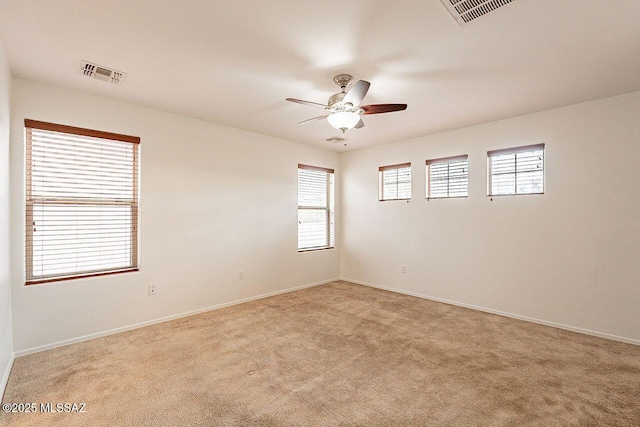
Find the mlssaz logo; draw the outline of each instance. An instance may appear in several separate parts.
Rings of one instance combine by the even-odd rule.
[[[46,412],[51,413],[84,413],[86,404],[87,403],[40,403],[40,412],[42,413]]]

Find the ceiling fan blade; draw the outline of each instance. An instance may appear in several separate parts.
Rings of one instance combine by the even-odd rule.
[[[300,126],[300,124],[304,124],[315,121],[326,119],[329,116],[327,115],[322,115],[324,116],[320,116],[305,120],[298,123]]]
[[[377,114],[404,110],[407,108],[407,104],[375,104],[371,105],[367,105],[360,107],[364,110],[363,115],[372,114]]]
[[[317,108],[324,109],[326,109],[326,106],[322,104],[317,103],[298,99],[290,98],[286,98],[286,100],[292,102]]]
[[[351,104],[355,107],[359,106],[369,90],[370,84],[368,81],[360,80],[347,92],[342,101],[343,105]]]
[[[363,128],[365,126],[363,121],[362,120],[361,118],[357,124],[356,124],[354,128],[357,129]]]

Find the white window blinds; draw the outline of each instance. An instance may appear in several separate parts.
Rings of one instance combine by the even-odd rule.
[[[406,200],[411,199],[411,162],[402,164],[379,167],[379,201],[394,200]]]
[[[333,248],[335,237],[335,203],[334,180],[334,170],[299,164],[298,169],[298,250],[302,251]]]
[[[29,120],[25,120],[26,136],[26,280],[28,284],[136,270],[138,265],[138,174],[139,138]]]
[[[544,144],[493,151],[488,152],[488,196],[530,194],[539,194],[544,192]]]
[[[426,195],[427,199],[466,197],[468,196],[468,155],[440,159],[426,160],[426,188],[427,190]]]

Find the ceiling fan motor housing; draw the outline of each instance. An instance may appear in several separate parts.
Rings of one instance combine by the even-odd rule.
[[[333,95],[329,98],[327,106],[327,109],[333,109],[341,105],[342,101],[346,94],[344,92],[340,92]]]

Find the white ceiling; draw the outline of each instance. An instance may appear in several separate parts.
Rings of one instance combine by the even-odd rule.
[[[460,29],[440,0],[352,0],[348,1],[274,0],[120,0],[98,1],[74,0],[0,0],[0,36],[14,77],[31,80],[189,116],[284,139],[341,151],[391,142],[599,98],[640,90],[640,0],[518,0]],[[323,103],[338,90],[331,80],[337,73],[346,73],[373,83],[364,103],[408,103],[407,111],[364,117],[365,129],[346,131],[347,146],[323,141],[340,133],[323,120],[298,127],[297,122],[323,113],[319,110],[284,101],[287,96]],[[129,73],[122,87],[83,77],[77,70],[82,59]]]

